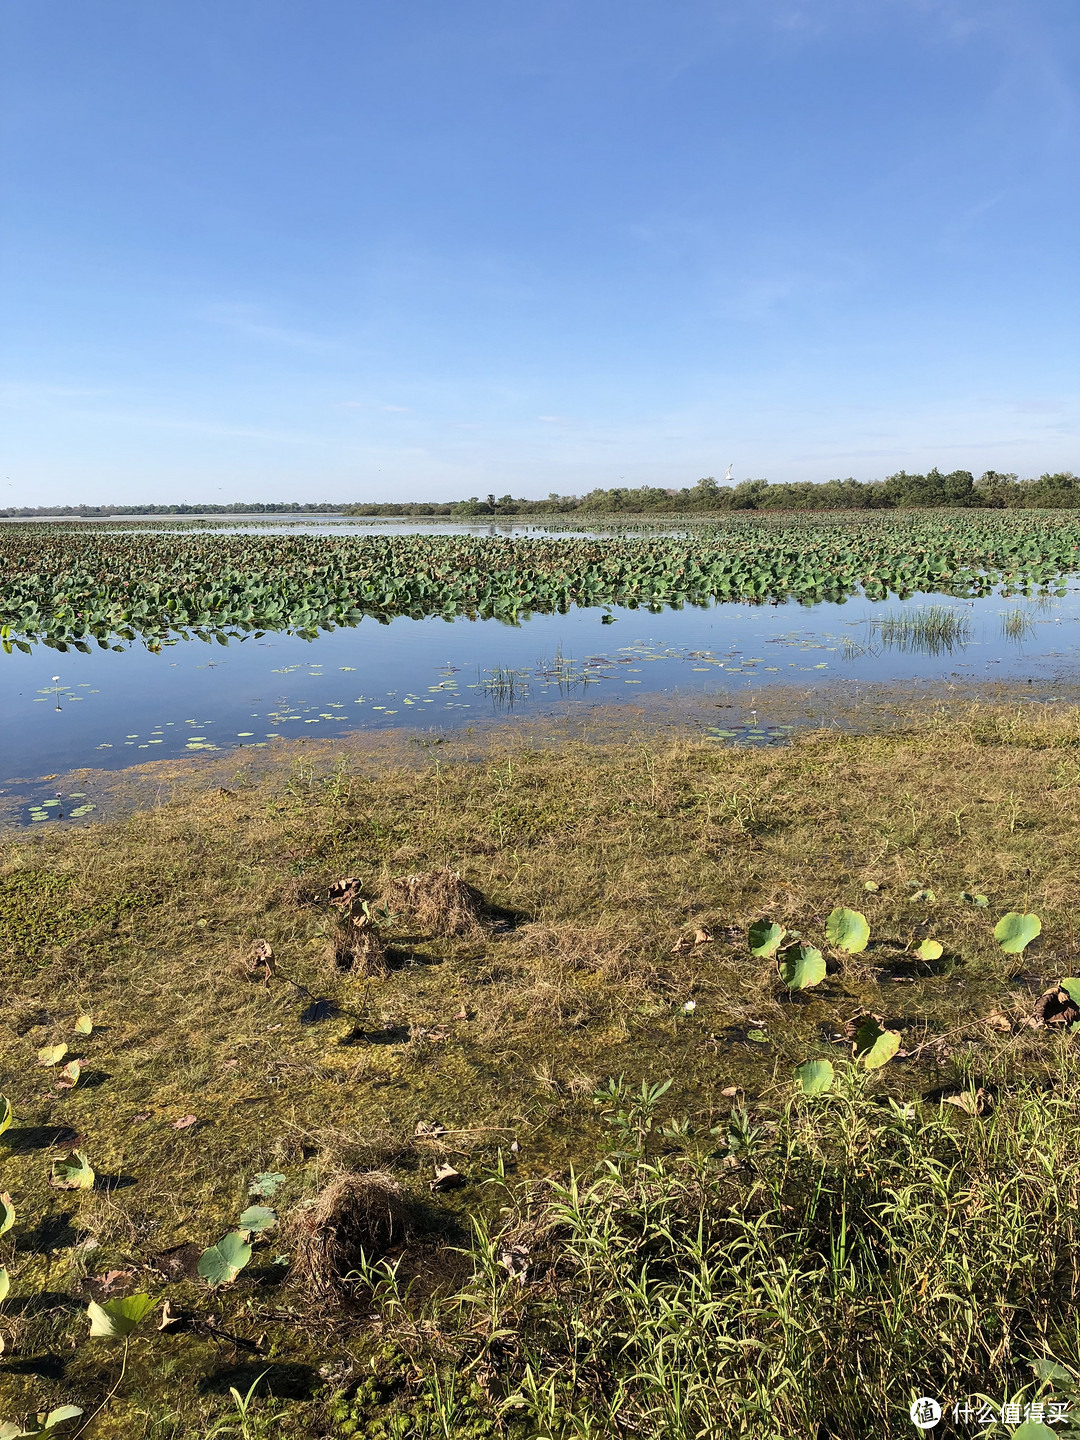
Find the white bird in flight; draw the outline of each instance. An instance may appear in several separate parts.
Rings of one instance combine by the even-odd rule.
[[[725,477],[725,481],[732,481],[732,475],[733,461],[728,467]]]

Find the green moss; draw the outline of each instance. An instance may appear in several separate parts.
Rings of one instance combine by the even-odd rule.
[[[114,926],[125,916],[139,910],[149,903],[148,895],[127,892],[102,896],[85,904],[82,900],[72,876],[63,872],[28,867],[15,870],[0,879],[0,952],[40,959],[56,947],[67,945],[105,926]]]

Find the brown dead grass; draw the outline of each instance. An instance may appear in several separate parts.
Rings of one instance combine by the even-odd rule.
[[[481,934],[485,902],[481,892],[464,880],[459,872],[448,867],[442,867],[427,872],[394,879],[386,886],[384,901],[391,910],[405,912],[428,934],[444,937],[475,936]]]
[[[360,1266],[384,1259],[391,1249],[404,1243],[408,1235],[410,1209],[407,1194],[395,1178],[384,1171],[339,1174],[317,1194],[313,1202],[298,1209],[285,1227],[283,1238],[292,1253],[289,1282],[320,1300],[349,1292],[354,1286]]]

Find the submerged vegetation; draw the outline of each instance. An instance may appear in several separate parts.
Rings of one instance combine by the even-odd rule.
[[[729,600],[812,603],[862,593],[872,599],[934,592],[963,596],[1055,586],[1080,560],[1080,522],[1070,515],[958,512],[950,514],[830,518],[727,518],[688,537],[546,537],[234,535],[137,531],[106,535],[57,525],[15,526],[0,531],[0,551],[6,576],[0,595],[0,640],[7,651],[40,642],[61,650],[112,646],[141,637],[152,649],[192,634],[207,640],[278,628],[313,637],[319,630],[397,616],[492,617],[512,623],[523,613],[564,611],[573,606],[653,608]]]
[[[1074,931],[1080,711],[977,705],[916,713],[888,735],[808,733],[779,749],[728,748],[643,734],[602,745],[500,734],[416,747],[408,764],[358,751],[263,771],[218,768],[155,808],[86,829],[9,835],[0,854],[0,1075],[0,1420],[14,1433],[111,1436],[515,1440],[792,1440],[859,1440],[912,1434],[909,1406],[921,1394],[978,1415],[970,1433],[1010,1435],[1028,1413],[1058,1419],[1080,1394],[1076,1297],[1080,1180],[1080,981]]]

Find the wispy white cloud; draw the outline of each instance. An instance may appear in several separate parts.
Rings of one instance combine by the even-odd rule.
[[[225,329],[239,336],[280,346],[312,351],[327,351],[339,348],[340,342],[325,336],[275,323],[266,313],[265,308],[259,305],[246,303],[218,303],[203,308],[199,317],[209,323]]]

